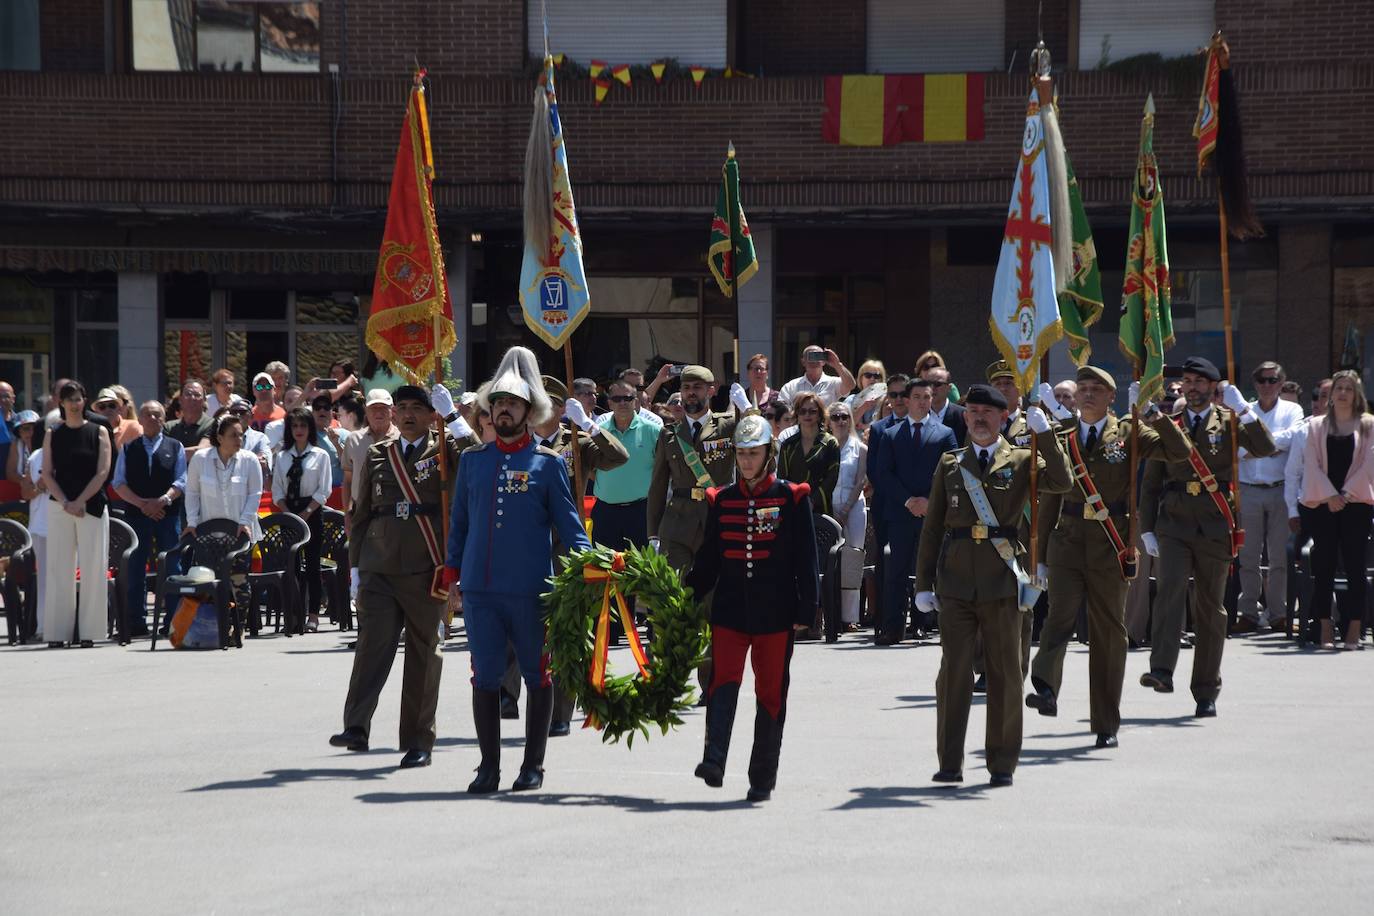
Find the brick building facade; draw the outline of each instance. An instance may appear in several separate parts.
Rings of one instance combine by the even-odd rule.
[[[528,16],[539,4],[520,0],[336,0],[303,6],[319,9],[318,52],[308,73],[141,71],[134,57],[148,7],[201,14],[197,0],[17,0],[37,5],[38,69],[0,71],[6,142],[0,145],[0,377],[19,374],[28,398],[54,375],[73,372],[95,385],[119,378],[140,394],[172,389],[183,375],[229,363],[244,378],[269,358],[293,358],[303,376],[321,374],[335,356],[363,358],[361,335],[410,65],[417,59],[429,70],[438,211],[460,321],[457,372],[480,379],[506,344],[531,340],[511,315],[519,263],[521,167],[533,86]],[[986,330],[988,300],[1024,114],[1027,54],[1038,32],[1032,4],[979,0],[1002,11],[1002,69],[986,74],[983,141],[852,149],[820,141],[824,74],[867,72],[872,36],[891,0],[693,0],[725,17],[726,62],[757,78],[618,82],[600,107],[586,78],[564,77],[559,92],[594,298],[593,317],[575,339],[579,370],[598,375],[655,357],[726,365],[736,317],[709,280],[703,253],[725,142],[739,149],[747,210],[764,267],[741,294],[740,347],[773,355],[775,383],[789,376],[801,347],[818,338],[849,360],[878,356],[895,370],[929,345],[942,350],[965,381],[994,356]],[[1332,369],[1348,328],[1374,325],[1374,128],[1362,116],[1374,96],[1374,66],[1362,50],[1374,37],[1374,4],[1340,0],[1214,0],[1214,20],[1227,31],[1245,107],[1251,186],[1269,235],[1232,248],[1240,364],[1276,357],[1306,383]],[[1212,183],[1195,176],[1192,127],[1201,67],[1076,68],[1090,42],[1083,7],[1108,0],[1045,0],[1038,25],[1054,56],[1066,139],[1093,222],[1108,305],[1093,341],[1103,362],[1119,367],[1114,342],[1130,183],[1143,99],[1154,93],[1182,346],[1220,357],[1219,255]],[[196,33],[198,54],[212,47],[209,31]],[[608,18],[606,31],[632,27]]]

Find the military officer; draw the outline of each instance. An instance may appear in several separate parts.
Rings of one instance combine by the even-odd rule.
[[[344,715],[344,731],[330,738],[331,745],[367,751],[371,719],[395,659],[396,642],[404,625],[405,645],[399,740],[405,751],[401,768],[429,766],[436,735],[435,719],[442,666],[440,630],[445,605],[442,572],[440,438],[429,429],[434,415],[432,396],[419,386],[403,385],[393,395],[397,436],[387,436],[370,447],[360,468],[350,520],[350,565],[359,570],[358,637]],[[443,446],[450,474],[457,470],[461,450],[475,441],[444,436]]]
[[[558,454],[563,461],[571,482],[573,473],[572,446],[575,427],[578,447],[578,466],[582,487],[573,486],[574,497],[579,491],[585,492],[587,479],[598,470],[609,470],[623,465],[628,459],[628,453],[618,439],[609,435],[588,417],[580,401],[569,400],[566,386],[554,377],[543,375],[540,380],[553,408],[551,418],[530,430],[535,443]],[[570,734],[570,721],[575,708],[572,696],[555,682],[554,704],[550,729],[550,737],[562,737]],[[517,718],[518,712],[508,707],[516,707],[520,692],[520,669],[510,648],[506,672],[502,684],[503,718]],[[555,530],[552,534],[554,556],[560,556],[565,552]],[[566,409],[567,423],[561,420]]]
[[[1173,691],[1173,677],[1179,650],[1178,635],[1185,610],[1185,594],[1192,576],[1191,597],[1196,638],[1191,685],[1197,717],[1214,717],[1221,684],[1220,668],[1227,629],[1224,593],[1230,565],[1238,550],[1237,514],[1230,488],[1235,471],[1232,458],[1232,413],[1237,418],[1239,446],[1255,457],[1267,457],[1277,451],[1272,436],[1235,387],[1220,380],[1220,372],[1211,361],[1195,356],[1183,362],[1182,387],[1186,408],[1175,420],[1187,434],[1191,447],[1188,458],[1165,465],[1162,492],[1152,534],[1143,536],[1148,551],[1159,554],[1160,568],[1152,627],[1151,669],[1140,678],[1141,685],[1166,693]],[[1213,404],[1219,391],[1225,407]]]
[[[541,788],[553,706],[553,688],[544,657],[544,610],[541,596],[553,571],[552,529],[570,550],[589,549],[590,543],[579,517],[561,456],[534,444],[528,428],[546,423],[554,411],[542,384],[533,352],[514,346],[504,356],[491,383],[479,390],[478,405],[490,415],[497,440],[467,449],[459,466],[452,504],[445,574],[447,583],[461,582],[465,624],[471,657],[474,719],[482,759],[468,792],[489,793],[498,789],[500,748],[500,683],[506,664],[506,645],[512,644],[528,691],[525,755],[513,791]]]
[[[704,755],[694,774],[714,788],[722,783],[746,656],[751,655],[757,704],[753,747],[748,770],[750,801],[767,801],[775,784],[786,710],[794,632],[813,621],[818,601],[818,567],[808,485],[785,482],[775,477],[776,447],[769,423],[760,416],[745,416],[735,426],[734,441],[739,483],[707,490],[708,513],[704,541],[685,583],[700,597],[714,592],[710,614],[713,676],[708,688]]]
[[[922,612],[940,611],[942,658],[937,681],[937,782],[961,782],[966,727],[973,687],[972,660],[975,636],[982,634],[988,671],[986,753],[992,786],[1011,786],[1021,744],[1021,616],[1028,613],[1034,598],[1026,592],[1018,530],[1028,498],[1032,460],[1042,468],[1038,484],[1041,493],[1064,493],[1073,485],[1068,461],[1053,435],[1037,436],[1038,454],[1011,445],[998,434],[1008,414],[1006,398],[988,385],[973,385],[965,401],[969,446],[944,453],[935,475],[917,555],[916,577],[917,605]],[[1050,421],[1037,406],[1027,409],[1026,424],[1037,433],[1049,433]]]
[[[1116,747],[1120,716],[1120,701],[1128,646],[1124,615],[1127,586],[1135,569],[1128,521],[1130,492],[1135,467],[1130,460],[1131,420],[1119,421],[1108,412],[1117,391],[1114,377],[1103,369],[1086,365],[1076,372],[1078,416],[1058,404],[1049,385],[1041,385],[1041,398],[1061,424],[1056,433],[1075,473],[1075,488],[1062,496],[1050,495],[1040,504],[1040,542],[1046,545],[1046,572],[1041,576],[1048,581],[1049,610],[1031,672],[1033,691],[1026,698],[1026,705],[1044,716],[1056,716],[1064,656],[1081,607],[1086,600],[1089,642],[1090,717],[1098,748]],[[1137,446],[1139,456],[1161,462],[1186,459],[1189,445],[1181,430],[1151,402],[1140,429]],[[1139,382],[1129,386],[1128,404],[1137,403]]]
[[[685,575],[702,543],[707,514],[706,491],[711,486],[726,486],[734,480],[735,472],[732,437],[736,423],[732,413],[711,413],[708,408],[709,399],[715,393],[715,380],[710,368],[689,364],[681,374],[681,392],[684,417],[680,423],[663,426],[655,451],[653,473],[648,496],[647,529],[651,544],[656,541],[674,569]]]

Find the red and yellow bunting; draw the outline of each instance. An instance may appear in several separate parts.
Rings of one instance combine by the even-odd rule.
[[[666,70],[666,62],[652,62],[650,68],[656,84],[661,84]]]
[[[693,81],[698,88],[701,84],[707,72],[707,68],[694,66],[690,68],[690,73]]]
[[[626,64],[622,64],[613,68],[611,73],[614,78],[626,86],[631,86],[631,81],[630,65]]]
[[[592,59],[589,64],[590,76],[594,79],[607,69],[608,65],[605,61]]]
[[[603,79],[594,79],[595,93],[595,103],[598,107],[602,103],[611,87],[611,81]]]

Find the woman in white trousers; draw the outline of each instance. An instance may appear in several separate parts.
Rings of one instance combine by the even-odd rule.
[[[866,446],[854,432],[853,408],[843,401],[832,405],[829,411],[830,431],[841,444],[839,477],[832,495],[832,510],[844,529],[845,545],[841,566],[841,621],[845,632],[858,629],[867,511],[863,491],[866,479]]]
[[[85,418],[85,391],[78,382],[67,382],[58,392],[62,422],[46,432],[43,447],[43,477],[49,497],[44,627],[48,648],[59,648],[73,638],[73,623],[77,623],[77,637],[83,648],[92,646],[97,634],[105,633],[107,616],[108,518],[104,489],[111,465],[112,448],[109,430]],[[78,612],[76,569],[83,575]]]

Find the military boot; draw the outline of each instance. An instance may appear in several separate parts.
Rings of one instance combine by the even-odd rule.
[[[501,703],[499,690],[483,690],[474,688],[472,702],[474,724],[481,754],[481,759],[475,779],[471,782],[467,790],[470,794],[487,794],[496,791],[499,787],[500,725],[500,709]]]
[[[727,758],[740,686],[737,682],[719,685],[709,696],[706,715],[706,733],[703,760],[697,767],[694,774],[711,787],[721,787]]]
[[[757,704],[754,741],[748,773],[750,786],[747,796],[748,801],[767,801],[776,782],[783,728],[781,720],[773,717],[762,705]]]
[[[550,684],[529,691],[526,712],[526,740],[524,758],[518,775],[512,786],[513,791],[533,790],[541,787],[544,773],[544,761],[554,702],[554,687]]]

